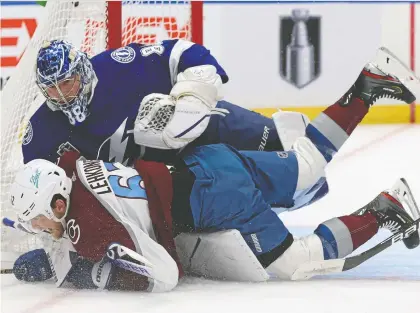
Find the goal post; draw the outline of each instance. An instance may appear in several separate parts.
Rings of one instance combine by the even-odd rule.
[[[170,15],[166,15],[167,19],[164,19],[165,14],[160,15],[156,14],[148,16],[144,15],[145,20],[141,22],[136,26],[141,27],[148,27],[153,26],[150,24],[157,24],[161,23],[165,25],[170,25],[167,29],[169,38],[177,38],[188,39],[196,43],[201,44],[203,43],[203,1],[151,1],[149,4],[149,1],[109,1],[107,7],[107,21],[108,37],[107,48],[115,48],[123,46],[129,42],[137,41],[128,34],[134,29],[133,25],[123,26],[129,22],[129,20],[124,20],[124,6],[137,5],[135,4],[141,2],[144,4],[150,5],[172,6],[176,5],[180,6],[184,5],[188,5],[186,12],[189,11],[188,32],[181,32],[177,33],[177,28],[172,27],[174,20],[168,18]],[[172,18],[178,14],[172,9]]]
[[[12,75],[2,91],[1,104],[1,139],[0,154],[1,164],[0,168],[1,216],[16,219],[16,214],[9,209],[8,198],[9,188],[14,179],[16,171],[23,166],[23,158],[21,150],[22,145],[29,141],[32,135],[28,126],[29,119],[45,100],[35,84],[35,73],[36,55],[44,40],[60,39],[67,40],[90,56],[95,55],[109,48],[117,48],[132,42],[151,44],[157,41],[180,38],[190,40],[196,43],[202,44],[203,34],[203,1],[144,1],[66,0],[48,0],[43,9],[43,15],[39,22],[36,30]],[[1,232],[2,270],[4,259],[11,254],[18,254],[40,246],[40,242],[35,236],[22,234],[18,231],[1,225]]]

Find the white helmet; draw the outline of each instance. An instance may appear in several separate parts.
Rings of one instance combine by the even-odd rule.
[[[50,205],[54,195],[59,194],[63,196],[66,200],[67,205],[66,212],[66,216],[69,205],[69,199],[72,186],[72,181],[67,176],[64,170],[53,163],[42,159],[37,159],[27,163],[24,168],[18,171],[14,182],[11,188],[10,197],[10,201],[13,207],[17,210],[19,221],[26,222],[39,215],[43,215],[59,223],[65,216],[59,220],[54,214]]]

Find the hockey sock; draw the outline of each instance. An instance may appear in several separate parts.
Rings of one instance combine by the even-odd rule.
[[[310,123],[306,129],[306,135],[317,147],[324,156],[328,163],[331,160],[333,156],[343,144],[368,112],[368,107],[366,106],[364,101],[357,97],[352,96],[350,89],[341,99],[322,112]]]
[[[322,243],[325,260],[331,259],[342,258],[348,255],[370,239],[377,233],[379,228],[375,216],[370,213],[365,213],[365,214],[357,216],[352,215],[333,218],[319,225],[314,233],[320,237]]]

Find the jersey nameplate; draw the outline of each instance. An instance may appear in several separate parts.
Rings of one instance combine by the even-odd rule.
[[[165,49],[163,45],[153,45],[151,46],[147,46],[141,49],[140,51],[142,56],[144,57],[151,56],[149,55],[156,53],[154,54],[162,55]]]
[[[99,195],[104,194],[111,193],[112,191],[110,187],[106,176],[104,173],[101,161],[95,160],[89,161],[91,160],[83,161],[82,167],[85,179],[90,188],[94,192]]]

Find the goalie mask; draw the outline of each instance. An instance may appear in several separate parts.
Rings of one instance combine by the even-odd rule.
[[[72,183],[71,179],[67,177],[65,171],[53,163],[42,159],[37,159],[26,164],[17,174],[14,182],[11,188],[10,197],[11,206],[16,209],[19,221],[30,225],[30,221],[34,218],[42,215],[56,222],[61,222],[65,217],[68,211],[69,205],[70,194],[72,187]],[[58,219],[55,215],[51,207],[51,202],[55,194],[60,194],[66,201],[66,213],[62,218]]]
[[[52,111],[61,110],[68,117],[69,121],[72,125],[78,125],[84,121],[89,114],[88,109],[88,105],[93,95],[93,90],[96,83],[96,77],[91,63],[86,54],[76,49],[68,42],[61,40],[54,40],[50,41],[45,41],[38,53],[36,65],[36,83],[46,98],[47,104]]]

